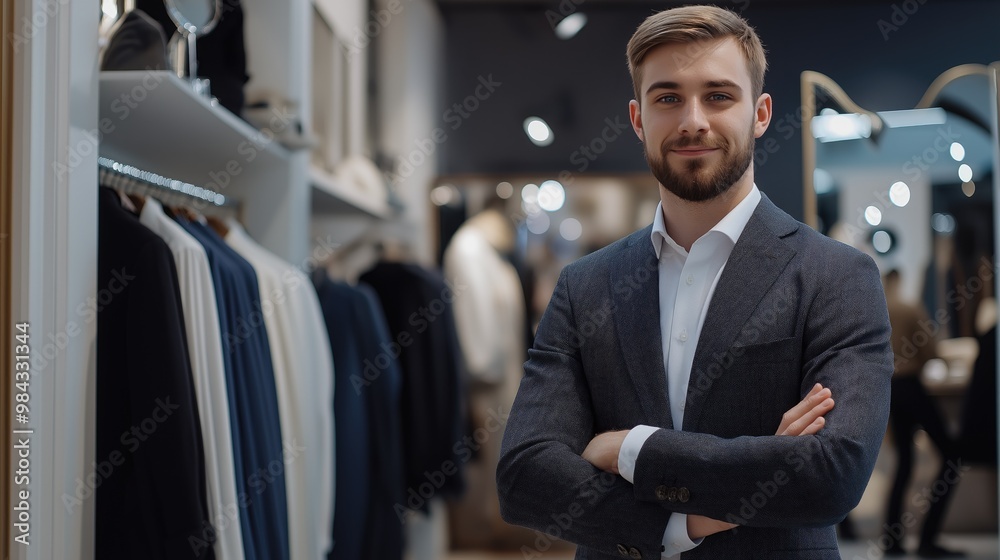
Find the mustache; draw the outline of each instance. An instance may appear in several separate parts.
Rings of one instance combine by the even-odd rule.
[[[715,148],[728,149],[728,143],[725,139],[711,140],[703,135],[699,137],[684,137],[671,141],[664,141],[661,145],[661,153],[665,153],[672,150],[681,149],[692,146],[698,146],[710,148]]]

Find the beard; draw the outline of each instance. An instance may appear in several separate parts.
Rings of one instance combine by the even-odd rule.
[[[701,202],[711,200],[730,190],[744,174],[752,161],[755,145],[753,123],[745,140],[735,147],[726,139],[721,137],[712,143],[704,136],[685,138],[662,144],[658,156],[654,156],[644,143],[644,155],[651,171],[660,184],[670,192],[684,200],[692,202]],[[669,151],[690,146],[703,146],[721,149],[723,158],[712,170],[711,164],[703,158],[692,159],[676,167],[671,165],[667,159]]]

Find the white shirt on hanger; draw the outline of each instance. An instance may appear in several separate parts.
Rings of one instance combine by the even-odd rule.
[[[215,289],[207,257],[202,245],[165,214],[159,201],[148,197],[140,214],[140,222],[163,239],[170,248],[176,266],[189,352],[204,446],[209,519],[216,530],[215,557],[221,559],[244,559],[244,553],[239,504],[237,492],[227,387],[224,366],[222,340]],[[191,535],[199,539],[206,539],[211,533]]]
[[[225,241],[254,267],[258,279],[263,314],[272,356],[278,398],[282,437],[285,450],[285,474],[291,559],[324,559],[331,548],[334,496],[335,465],[333,400],[334,396],[334,368],[331,346],[319,302],[312,284],[304,273],[262,247],[247,234],[240,224],[230,219]],[[293,457],[287,456],[291,449],[298,454]]]

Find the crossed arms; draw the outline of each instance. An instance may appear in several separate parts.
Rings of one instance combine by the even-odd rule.
[[[837,406],[820,415],[827,419],[816,434],[804,429],[798,437],[773,436],[724,438],[702,433],[660,429],[648,437],[637,459],[633,484],[594,465],[583,456],[595,435],[595,400],[607,397],[590,393],[579,348],[567,342],[564,334],[576,328],[567,271],[563,272],[536,335],[535,348],[530,350],[524,377],[506,429],[497,475],[502,516],[509,522],[548,532],[559,517],[568,514],[573,520],[559,531],[562,539],[615,555],[618,542],[634,543],[645,558],[659,555],[664,528],[673,512],[715,520],[732,520],[744,497],[757,492],[757,483],[782,472],[788,481],[753,517],[738,520],[745,526],[790,528],[828,526],[840,521],[858,502],[870,476],[887,421],[889,383],[892,367],[888,320],[877,271],[871,260],[860,256],[840,268],[842,275],[805,305],[801,384],[804,394],[818,383],[837,392]],[[690,488],[690,500],[665,503],[656,490],[661,486]]]

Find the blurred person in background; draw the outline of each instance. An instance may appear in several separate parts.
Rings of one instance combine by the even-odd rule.
[[[936,479],[945,482],[945,492],[940,494],[935,490],[932,497],[913,500],[915,506],[927,513],[921,531],[918,555],[928,558],[948,558],[965,557],[964,553],[943,548],[936,543],[957,478],[955,463],[959,454],[956,443],[949,433],[937,405],[927,392],[921,380],[921,372],[928,361],[936,357],[936,341],[930,330],[937,331],[923,307],[906,301],[900,294],[901,278],[899,271],[894,269],[886,274],[883,281],[892,331],[891,341],[895,359],[891,388],[890,422],[893,446],[897,455],[896,473],[887,504],[884,534],[892,544],[885,552],[889,557],[907,554],[901,545],[908,526],[913,524],[903,522],[903,505],[905,493],[912,475],[914,459],[914,434],[919,427],[924,429],[942,456],[942,467]]]

